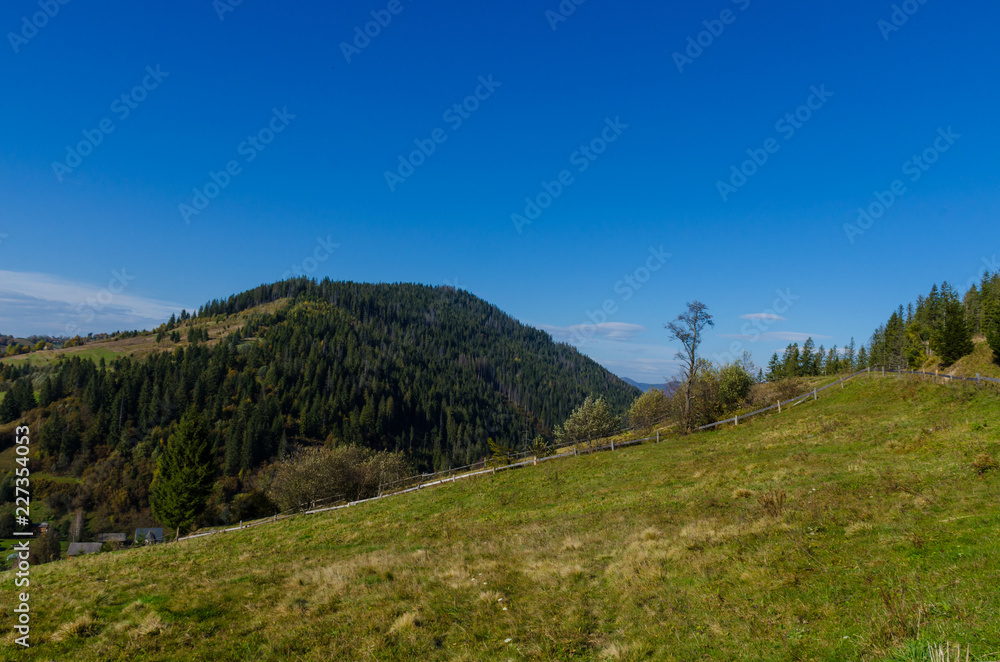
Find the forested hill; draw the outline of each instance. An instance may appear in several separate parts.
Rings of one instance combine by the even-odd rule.
[[[220,475],[237,476],[282,453],[295,442],[333,440],[410,453],[416,465],[425,469],[458,466],[486,457],[489,437],[516,447],[562,423],[587,395],[603,395],[614,410],[623,412],[639,392],[566,344],[555,344],[546,333],[525,325],[465,291],[405,284],[364,284],[296,279],[258,288],[202,307],[195,316],[180,321],[182,343],[159,337],[167,350],[142,359],[120,358],[98,365],[86,359],[68,358],[24,376],[24,368],[6,370],[6,377],[20,377],[20,384],[8,393],[0,415],[5,421],[32,408],[29,383],[40,392],[42,427],[37,444],[54,469],[79,474],[92,462],[113,453],[147,456],[190,406],[204,412],[212,432]],[[206,345],[207,327],[217,328],[235,315],[278,300],[259,314],[242,315],[248,322]]]

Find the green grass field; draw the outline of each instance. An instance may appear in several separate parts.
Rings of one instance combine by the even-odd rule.
[[[977,661],[1000,659],[1000,507],[1000,471],[976,471],[975,457],[1000,454],[997,390],[875,378],[859,380],[791,411],[709,433],[571,459],[209,538],[54,563],[33,569],[31,595],[33,649],[16,651],[8,634],[0,645],[0,658],[21,660],[821,660],[929,660],[925,645],[960,641]],[[11,624],[14,589],[6,572],[0,621]]]
[[[9,362],[25,362],[35,365],[47,365],[56,361],[59,357],[74,356],[91,360],[96,363],[103,357],[107,362],[124,353],[105,346],[83,346],[78,348],[74,347],[66,350],[53,350],[36,352],[10,357],[6,357],[2,360]],[[112,341],[106,345],[115,345]]]
[[[1,356],[0,361],[9,362],[25,362],[41,366],[49,365],[62,358],[73,356],[90,359],[96,363],[102,358],[109,362],[119,356],[127,355],[141,358],[159,352],[170,351],[179,346],[187,346],[187,325],[181,325],[176,328],[183,338],[180,343],[174,343],[166,339],[159,343],[155,342],[155,335],[151,333],[130,338],[96,341],[69,348],[32,352],[11,357]],[[280,299],[231,316],[219,316],[215,318],[203,320],[195,320],[191,323],[208,331],[210,339],[208,345],[217,344],[220,339],[239,328],[249,319],[256,316],[272,313],[290,304],[288,299]]]

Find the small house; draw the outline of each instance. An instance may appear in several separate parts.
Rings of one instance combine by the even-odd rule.
[[[101,543],[112,542],[116,542],[124,544],[126,541],[127,537],[125,533],[101,533],[96,536],[97,542]]]
[[[70,543],[67,552],[67,558],[71,558],[80,555],[100,553],[102,547],[102,543]]]
[[[134,543],[139,544],[154,544],[163,542],[163,528],[140,528],[135,531]]]

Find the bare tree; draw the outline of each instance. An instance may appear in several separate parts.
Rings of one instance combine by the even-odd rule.
[[[707,326],[714,326],[714,322],[711,314],[707,312],[707,306],[699,301],[692,301],[687,303],[687,311],[679,315],[676,320],[664,326],[670,333],[671,339],[679,341],[684,348],[675,355],[683,362],[685,368],[684,397],[685,397],[683,423],[686,429],[690,430],[692,393],[698,374],[698,362],[697,351],[702,339],[703,330]]]

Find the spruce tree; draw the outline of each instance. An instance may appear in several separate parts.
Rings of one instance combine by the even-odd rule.
[[[191,408],[182,419],[177,429],[168,439],[165,448],[159,458],[150,493],[150,504],[157,519],[177,531],[178,537],[182,528],[186,530],[192,527],[203,512],[214,481],[213,455],[207,429],[199,414]]]
[[[798,374],[802,376],[811,376],[817,374],[819,366],[815,365],[816,359],[815,353],[816,349],[813,339],[810,336],[803,345],[801,351],[800,369]]]
[[[768,369],[766,377],[767,381],[774,381],[781,378],[783,375],[783,366],[777,353],[774,352],[768,364]]]
[[[945,309],[943,328],[935,336],[933,343],[933,349],[938,353],[944,365],[949,365],[972,352],[974,348],[971,331],[966,323],[964,306],[957,301],[950,301]]]

